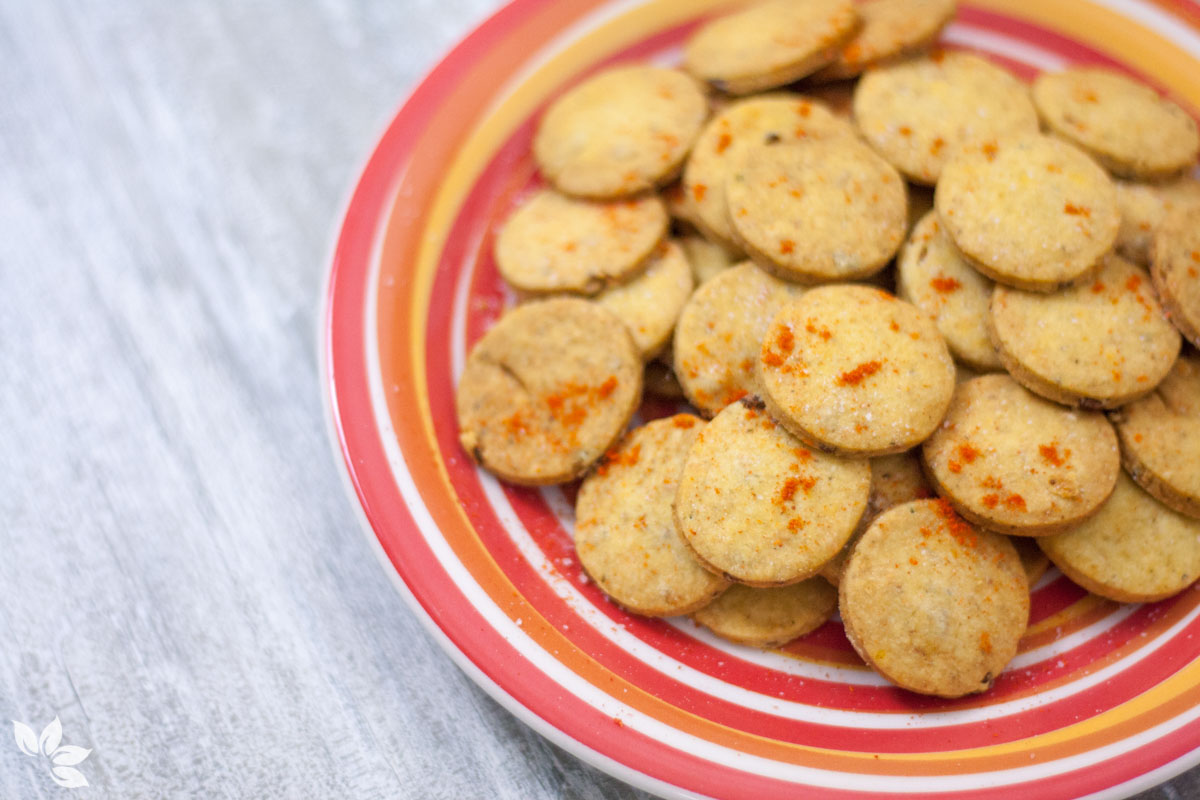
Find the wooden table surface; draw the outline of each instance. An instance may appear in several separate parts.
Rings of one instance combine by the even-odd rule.
[[[0,798],[319,798],[645,798],[643,794],[579,762],[526,728],[454,668],[393,587],[360,530],[326,434],[315,342],[326,259],[344,199],[378,134],[405,94],[448,46],[497,5],[496,0],[201,0],[92,2],[0,0],[0,220],[0,520],[0,718],[24,722],[36,737],[56,716],[61,722],[61,744],[93,750],[77,768],[91,786],[71,791],[55,785],[48,758],[23,754],[9,733],[0,744]],[[1194,772],[1143,798],[1200,797],[1200,776]]]

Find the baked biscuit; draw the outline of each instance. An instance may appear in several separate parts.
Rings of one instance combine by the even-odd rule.
[[[778,647],[819,627],[831,616],[837,605],[837,590],[819,576],[797,583],[778,587],[760,588],[734,584],[706,607],[691,614],[694,620],[724,639],[755,647]]]
[[[673,343],[674,367],[675,373],[689,401],[706,416],[711,416],[729,404],[749,394],[762,394],[755,370],[761,341],[772,316],[789,300],[802,294],[801,288],[778,279],[764,272],[752,263],[747,262],[722,272],[697,289],[685,305],[677,324]]]
[[[1195,121],[1178,105],[1162,97],[1150,87],[1119,73],[1096,67],[1074,67],[1062,72],[1040,74],[1032,86],[1032,96],[1042,121],[1049,129],[1083,149],[1114,174],[1143,180],[1169,177],[1192,165],[1200,152],[1200,134]]]
[[[1094,516],[1070,530],[1037,540],[1039,545],[1057,567],[1074,582],[1093,593],[1120,602],[1151,602],[1167,598],[1185,589],[1200,576],[1200,520],[1181,515],[1161,504],[1122,473],[1110,498]]]
[[[861,657],[889,681],[912,691],[944,697],[956,697],[985,691],[1013,657],[1028,623],[1030,602],[1027,579],[1012,544],[1003,536],[976,529],[957,516],[945,501],[921,500],[894,507],[876,519],[853,550],[839,589],[839,608],[847,637]]]
[[[919,457],[915,450],[902,453],[871,459],[871,487],[867,508],[854,535],[838,555],[820,569],[819,574],[835,586],[839,584],[847,560],[854,545],[876,517],[893,506],[919,499],[934,498],[934,493],[924,476]]]
[[[573,297],[527,303],[506,313],[471,349],[455,395],[461,445],[474,461],[502,479],[516,484],[541,485],[560,483],[579,477],[618,439],[642,399],[642,361],[625,327],[612,313],[591,302]]]
[[[644,360],[649,360],[661,352],[669,342],[678,317],[694,286],[691,268],[680,246],[672,240],[662,243],[648,262],[643,272],[625,283],[609,287],[595,297],[595,302],[611,311],[626,324],[635,344]]]
[[[1057,402],[1089,408],[1114,408],[1148,394],[1168,374],[1180,350],[1181,338],[1164,315],[1145,271],[1116,255],[1109,254],[1092,282],[1050,294],[1028,292],[997,285],[990,302],[989,332],[999,357],[1010,374],[1028,389]]]
[[[693,415],[682,414],[649,423],[630,432],[581,483],[576,503],[575,547],[582,567],[603,592],[624,608],[647,616],[666,616],[689,613],[704,606],[725,589],[729,583],[701,566],[675,530],[671,508],[685,458],[705,423]]]
[[[1017,552],[1026,575],[1029,586],[1033,587],[1049,567],[1050,563],[1049,559],[1037,544],[1038,539],[1034,538],[1017,536],[1008,538]]]
[[[754,586],[774,586],[795,583],[812,576],[839,551],[851,535],[866,506],[870,484],[870,468],[867,460],[848,460],[809,450],[769,417],[758,403],[747,399],[724,408],[700,434],[687,459],[674,504],[677,530],[708,568],[728,579]]]
[[[929,47],[955,15],[956,0],[867,0],[859,4],[858,9],[864,25],[853,38],[841,48],[835,61],[809,78],[814,81],[836,80],[855,77],[871,67],[890,60],[914,54]]]
[[[1067,529],[1095,513],[1111,491],[1121,467],[1116,434],[1102,413],[1068,409],[1032,394],[1006,374],[988,374],[959,385],[942,425],[921,447],[926,471],[938,494],[949,500],[960,514],[977,525],[1012,535],[1041,536]]]
[[[772,0],[711,21],[701,27],[688,41],[684,49],[684,67],[693,75],[730,94],[747,94],[791,83],[832,62],[838,52],[837,48],[856,32],[861,23],[852,0]]]
[[[704,128],[685,166],[682,187],[694,215],[696,224],[708,237],[732,249],[740,249],[731,230],[724,188],[728,177],[744,156],[747,149],[763,145],[831,138],[853,138],[856,132],[849,122],[834,115],[823,105],[801,95],[778,93],[733,102],[717,113]]]
[[[1116,244],[1117,251],[1126,258],[1142,266],[1149,267],[1152,261],[1154,239],[1164,220],[1177,207],[1185,205],[1200,205],[1200,180],[1186,176],[1166,183],[1139,183],[1120,180],[1114,181],[1121,218],[1121,223]]]
[[[1200,357],[1193,352],[1180,356],[1171,372],[1152,394],[1112,414],[1120,440],[1123,464],[1134,480],[1165,505],[1190,517],[1200,518]]]
[[[932,318],[955,359],[981,371],[996,371],[1002,366],[989,338],[987,329],[988,307],[994,284],[965,262],[945,233],[936,213],[931,211],[916,225],[897,258],[897,292],[900,297],[918,307]]]
[[[695,286],[699,286],[735,264],[737,257],[724,247],[697,234],[689,234],[679,237],[678,241],[690,265]]]
[[[859,83],[854,98],[854,116],[866,141],[914,183],[935,185],[948,158],[960,147],[1011,135],[1037,132],[1038,118],[1026,86],[1011,74],[982,57],[962,52],[939,52],[866,71]]]
[[[1085,278],[1113,247],[1120,224],[1115,188],[1106,173],[1082,152],[1060,140],[1038,134],[1000,140],[960,150],[945,166],[935,192],[935,208],[953,243],[972,265],[999,283],[1033,291],[1052,291]]]
[[[1162,303],[1175,327],[1195,346],[1200,347],[1200,205],[1177,208],[1167,216],[1155,239],[1155,248],[1151,271],[1153,282]]]
[[[508,218],[496,239],[495,258],[500,275],[518,291],[530,293],[568,292],[594,294],[610,283],[620,281],[638,272],[667,233],[668,217],[662,201],[653,195],[636,200],[602,202],[574,199],[551,190],[544,190],[535,194]]]
[[[879,456],[910,449],[930,435],[941,420],[954,393],[955,366],[933,322],[915,307],[878,289],[859,285],[841,284],[815,288],[779,310],[766,332],[758,360],[765,401],[773,416],[793,433],[820,448],[850,456]]]
[[[668,183],[677,175],[708,114],[708,102],[699,84],[682,71],[648,66],[628,66],[607,69],[566,92],[552,104],[540,121],[533,143],[534,156],[543,176],[560,191],[575,196],[602,199],[630,196]]]
[[[786,279],[808,283],[863,278],[881,270],[896,252],[907,231],[907,205],[904,183],[895,169],[857,139],[842,137],[796,144],[761,145],[747,150],[738,166],[729,175],[724,189],[734,239],[758,265]]]

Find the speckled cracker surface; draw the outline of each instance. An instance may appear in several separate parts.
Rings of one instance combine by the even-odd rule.
[[[1114,408],[1148,394],[1166,376],[1180,351],[1181,337],[1166,319],[1145,271],[1112,253],[1091,282],[1051,294],[1028,292],[997,285],[991,301],[990,329],[994,345],[1011,376],[1031,390],[1056,402],[1090,408]]]
[[[1171,372],[1152,394],[1123,408],[1113,416],[1121,443],[1122,457],[1125,468],[1137,483],[1166,505],[1181,513],[1200,519],[1200,357],[1192,352],[1179,357]]]
[[[802,294],[802,289],[771,276],[751,263],[744,263],[718,274],[694,292],[681,313],[675,330],[673,346],[675,373],[688,399],[706,415],[711,416],[729,404],[749,394],[762,394],[756,372],[760,343],[772,317],[787,301]]]
[[[930,435],[943,417],[954,390],[954,363],[932,321],[912,305],[874,288],[849,284],[817,287],[778,311],[766,333],[759,356],[759,370],[768,408],[790,431],[824,449],[856,456],[884,455],[912,448]]]
[[[1077,524],[1095,512],[1111,492],[1121,467],[1117,439],[1112,426],[1102,413],[1069,409],[1032,394],[1006,374],[990,374],[959,384],[947,415],[938,430],[921,446],[927,474],[936,488],[966,519],[990,529],[1016,535],[1040,536],[1056,532]]]
[[[898,250],[907,230],[907,205],[904,182],[894,168],[855,138],[837,138],[793,144],[760,145],[747,150],[738,166],[730,172],[724,189],[734,238],[757,264],[787,279],[806,282],[855,279],[868,276],[882,269]]]
[[[773,421],[758,404],[743,401],[724,408],[701,433],[688,456],[675,502],[675,517],[678,532],[710,569],[731,579],[753,586],[785,585],[811,577],[841,549],[853,531],[866,506],[870,484],[870,468],[867,460],[848,460],[811,451]]]
[[[1032,86],[1032,96],[1040,116],[1048,128],[1084,149],[1114,174],[1132,178],[1151,179],[1172,176],[1194,163],[1200,150],[1200,138],[1195,121],[1177,104],[1161,96],[1150,87],[1120,73],[1097,67],[1073,67],[1062,72],[1040,74]]]
[[[1038,540],[1038,544],[1060,570],[1073,581],[1093,593],[1121,602],[1151,602],[1169,597],[1186,588],[1200,576],[1200,520],[1183,516],[1161,504],[1122,474],[1110,498],[1095,516],[1068,531]]]
[[[628,201],[590,201],[571,198],[551,190],[543,190],[533,195],[509,217],[496,239],[495,254],[497,267],[502,277],[517,290],[531,293],[570,292],[593,294],[609,283],[626,278],[639,270],[667,233],[668,217],[662,201],[654,196]]]
[[[1144,183],[1115,180],[1118,204],[1121,215],[1121,224],[1116,244],[1119,253],[1137,264],[1149,267],[1152,261],[1154,241],[1157,232],[1167,217],[1175,208],[1187,205],[1200,206],[1200,180],[1187,176],[1164,183]]]
[[[606,70],[577,85],[552,104],[541,120],[533,144],[535,158],[544,176],[561,192],[582,197],[609,198],[628,196],[668,183],[677,173],[708,115],[707,100],[700,86],[683,71],[647,66],[626,66]]]
[[[617,448],[612,449],[582,483],[576,502],[575,546],[581,565],[601,590],[621,606],[643,615],[662,616],[689,613],[707,604],[726,588],[728,582],[701,566],[676,531],[671,508],[684,461],[704,422],[695,416],[682,414],[652,422],[630,432]]]
[[[864,25],[851,40],[841,47],[835,61],[812,76],[812,80],[835,80],[857,76],[866,69],[879,63],[915,53],[926,48],[934,42],[942,30],[952,19],[956,10],[956,0],[868,0],[859,4],[858,9]]]
[[[711,21],[703,26],[689,39],[684,50],[684,65],[690,73],[723,91],[734,94],[745,94],[785,85],[801,78],[832,62],[839,46],[855,33],[861,23],[852,0],[771,0]]]
[[[912,691],[945,697],[957,697],[987,690],[1012,658],[1028,623],[1029,595],[1026,576],[1012,544],[1003,536],[976,529],[957,516],[944,502],[925,500],[897,506],[877,518],[855,547],[839,588],[839,607],[848,639],[862,658],[888,680]]]
[[[987,142],[978,147],[965,148],[946,164],[935,193],[935,205],[940,218],[955,245],[974,267],[998,282],[1032,291],[1052,291],[1084,278],[1114,246],[1120,222],[1115,188],[1106,173],[1093,161],[1071,145],[1048,136],[1032,135]]]
[[[717,599],[692,615],[693,619],[722,638],[742,644],[760,647],[780,646],[819,627],[831,616],[837,605],[837,590],[822,578],[817,577],[786,586],[762,588],[734,584]]]
[[[955,359],[981,371],[995,371],[1002,366],[989,338],[987,326],[989,304],[994,284],[965,262],[945,233],[935,212],[931,211],[916,225],[902,249],[897,262],[897,291],[899,296],[931,316]]]
[[[1026,86],[1005,70],[977,55],[955,52],[939,52],[929,56],[916,58],[866,71],[859,83],[854,98],[854,118],[868,143],[913,182],[935,185],[948,158],[961,146],[1017,134],[1037,132],[1037,115]]]
[[[1189,205],[1172,211],[1166,218],[1155,239],[1155,252],[1151,270],[1152,279],[1161,301],[1175,327],[1195,346],[1200,347],[1200,206]]]
[[[589,301],[571,298],[533,302],[511,310],[471,348],[456,394],[460,444],[474,461],[506,481],[519,484],[540,485],[564,482],[579,476],[618,439],[642,397],[642,361],[622,323],[610,312]]]
[[[801,95],[777,93],[734,102],[717,113],[706,125],[695,145],[684,170],[682,189],[695,214],[695,222],[709,237],[730,247],[739,249],[730,226],[725,195],[725,184],[732,169],[739,164],[748,148],[770,143],[784,143],[827,138],[853,138],[856,132],[849,122],[834,115],[823,105]]]
[[[678,244],[672,240],[661,244],[648,261],[644,271],[627,282],[610,287],[595,297],[595,302],[611,311],[625,323],[643,359],[648,360],[661,352],[670,340],[677,319],[694,286],[691,267]]]

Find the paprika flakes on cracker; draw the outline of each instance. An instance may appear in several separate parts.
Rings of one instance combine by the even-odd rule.
[[[959,385],[943,422],[921,448],[927,476],[939,495],[949,500],[959,514],[975,524],[1010,535],[1040,536],[1061,531],[1079,523],[1095,513],[1111,492],[1121,466],[1115,431],[1102,413],[1067,408],[1033,394],[1004,373],[980,376]]]
[[[760,403],[747,398],[722,410],[698,437],[687,459],[674,505],[677,530],[707,568],[734,581],[760,587],[786,585],[811,577],[845,545],[865,509],[870,486],[870,469],[867,460],[850,460],[811,451],[768,416]]]
[[[706,605],[727,588],[728,582],[701,566],[676,531],[671,508],[685,458],[705,423],[693,415],[681,414],[651,422],[630,432],[583,481],[576,502],[575,546],[582,568],[604,593],[627,610],[649,616],[668,616],[689,613]]]
[[[471,349],[455,395],[460,443],[472,460],[505,481],[523,485],[550,485],[578,478],[617,441],[641,401],[643,363],[625,327],[615,315],[592,302],[574,297],[531,302],[508,311]]]

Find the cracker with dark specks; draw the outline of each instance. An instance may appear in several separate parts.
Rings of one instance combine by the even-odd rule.
[[[760,588],[734,584],[714,601],[691,615],[694,620],[724,639],[755,647],[778,647],[819,627],[831,616],[837,605],[837,590],[821,577],[815,577],[797,583],[779,587]]]

